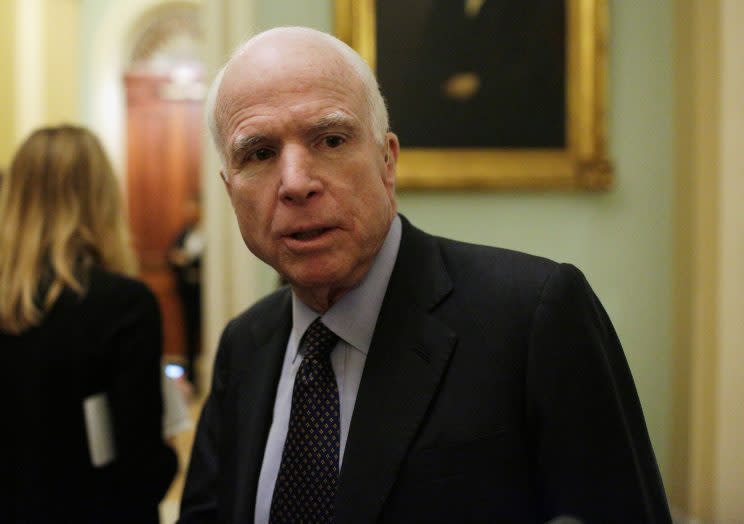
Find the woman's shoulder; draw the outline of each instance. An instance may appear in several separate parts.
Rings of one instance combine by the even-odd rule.
[[[152,291],[144,282],[125,275],[95,267],[90,270],[89,279],[84,301],[93,305],[100,304],[105,307],[109,308],[117,306],[128,308],[138,306],[150,309],[157,309],[157,301]]]

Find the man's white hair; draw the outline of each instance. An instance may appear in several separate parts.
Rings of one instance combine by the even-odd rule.
[[[384,144],[386,134],[389,128],[389,120],[387,108],[374,73],[364,59],[354,50],[345,43],[331,35],[314,29],[297,27],[280,27],[267,30],[257,34],[242,43],[233,53],[227,62],[216,75],[208,91],[205,103],[205,110],[208,127],[213,141],[221,160],[223,167],[227,167],[227,158],[220,126],[220,116],[218,112],[222,110],[218,105],[219,91],[226,69],[234,59],[242,54],[256,40],[278,32],[301,34],[312,36],[328,44],[339,53],[343,60],[357,75],[363,86],[364,96],[368,109],[372,132],[375,139],[380,145]]]

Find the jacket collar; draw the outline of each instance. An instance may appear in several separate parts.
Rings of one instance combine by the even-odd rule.
[[[456,341],[455,333],[432,314],[452,290],[452,283],[435,238],[418,230],[402,216],[402,236],[397,258],[381,308],[365,365],[352,419],[339,481],[336,509],[337,523],[375,522],[393,485],[399,468],[444,374]],[[241,451],[236,455],[233,515],[243,521],[252,521],[255,507],[255,495],[266,442],[272,419],[277,384],[291,327],[291,300],[289,291],[285,289],[270,297],[259,311],[252,312],[251,322],[239,323],[232,338],[238,344],[253,347],[239,363],[233,361],[230,374],[238,373],[236,397],[236,428],[234,448]]]
[[[436,239],[415,228],[402,216],[403,226],[402,238],[398,256],[382,306],[362,377],[347,442],[339,483],[336,506],[337,523],[375,521],[393,485],[402,462],[417,433],[449,362],[456,340],[454,332],[431,313],[452,290],[452,284]]]

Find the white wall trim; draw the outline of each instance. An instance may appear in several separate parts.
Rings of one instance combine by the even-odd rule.
[[[744,440],[744,214],[741,209],[744,198],[744,149],[741,144],[744,133],[744,20],[744,3],[740,0],[720,0],[720,68],[720,151],[718,228],[719,240],[718,276],[719,280],[718,315],[719,351],[718,359],[717,428],[715,496],[714,502],[716,521],[723,523],[744,522],[744,498],[741,493],[744,482],[744,454],[741,449]]]
[[[233,211],[219,175],[220,161],[205,128],[203,146],[202,193],[207,241],[203,278],[203,302],[206,306],[203,317],[203,350],[200,362],[201,383],[208,387],[211,378],[214,355],[222,331],[229,320],[259,298],[261,293],[260,280],[261,262],[249,252],[241,238]],[[256,30],[256,0],[211,0],[204,5],[206,64],[209,83],[231,54],[234,48]]]

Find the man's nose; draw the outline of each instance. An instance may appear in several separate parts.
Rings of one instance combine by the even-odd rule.
[[[300,145],[289,145],[284,148],[280,159],[281,181],[279,196],[282,201],[289,204],[300,204],[321,194],[323,187],[321,181],[314,176],[311,154],[306,148]]]

